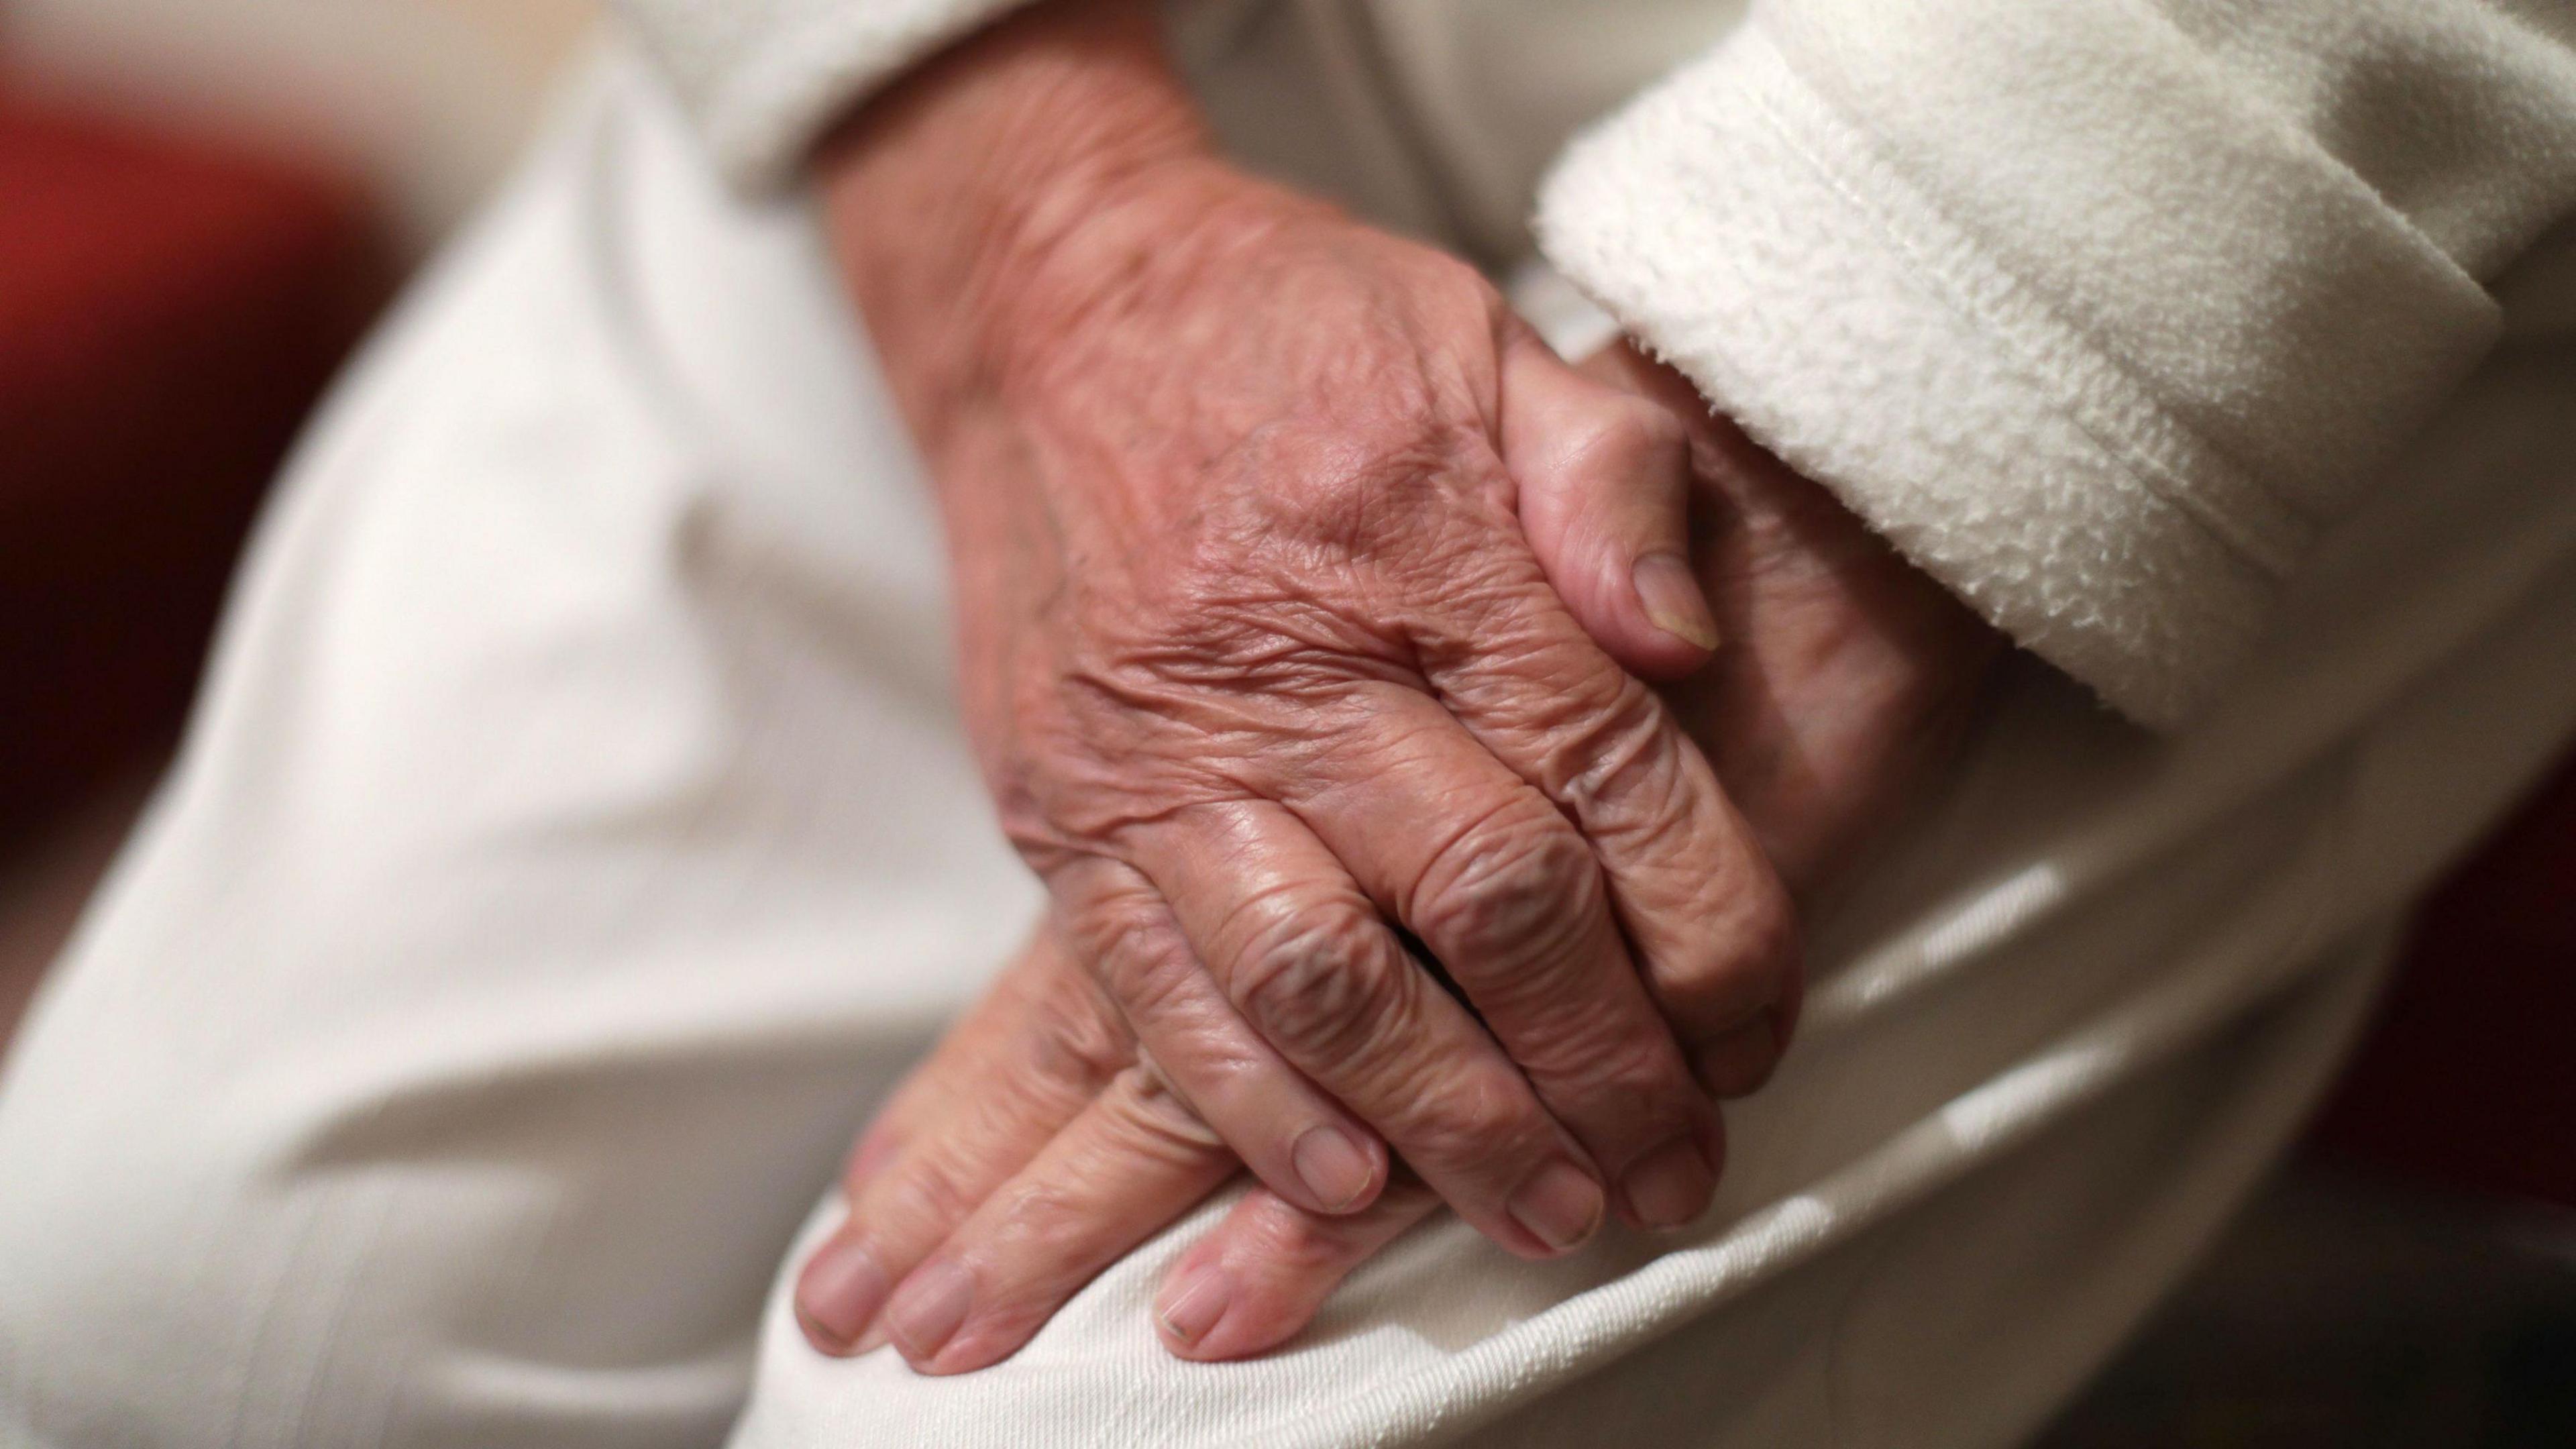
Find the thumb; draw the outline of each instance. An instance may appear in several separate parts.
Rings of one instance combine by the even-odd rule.
[[[1501,437],[1503,463],[1516,484],[1524,532],[1552,585],[1581,625],[1624,668],[1644,679],[1675,679],[1704,665],[1719,643],[1714,617],[1689,562],[1687,513],[1691,483],[1689,443],[1683,424],[1660,403],[1578,373],[1532,335],[1511,344],[1502,360]]]

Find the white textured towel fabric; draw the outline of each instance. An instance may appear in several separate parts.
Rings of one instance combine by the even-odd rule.
[[[1376,88],[1420,165],[1440,178],[1461,243],[1503,248],[1529,206],[1528,181],[1574,122],[1714,41],[1714,48],[1599,125],[1558,164],[1540,200],[1538,238],[1553,263],[1758,437],[1815,476],[2001,627],[2136,720],[2170,729],[2203,708],[2268,627],[2283,583],[2495,341],[2501,321],[2493,284],[2576,210],[2576,12],[2561,4],[2434,0],[1767,0],[1731,30],[1736,4],[1633,0],[1325,0],[1277,6],[1350,54],[1356,89]],[[921,52],[1004,9],[1011,0],[622,0],[692,102],[718,157],[746,184],[781,181],[822,121]]]
[[[2487,351],[2501,327],[2490,283],[2576,208],[2576,55],[2510,14],[2472,0],[2315,0],[2311,3],[1786,0],[1763,6],[1709,58],[1665,82],[1574,147],[1544,191],[1540,227],[1550,258],[1759,437],[1818,478],[2001,626],[2139,720],[2170,728],[2204,705],[2268,622],[2281,585]]]
[[[1409,1445],[1971,1449],[2024,1434],[2108,1352],[2277,1152],[2365,1008],[2388,917],[2546,761],[2576,722],[2575,340],[2533,334],[2498,348],[2288,587],[2276,636],[2207,718],[2159,742],[2027,659],[2006,670],[1952,780],[1815,922],[1809,1020],[1780,1077],[1730,1118],[1732,1158],[1719,1207],[1679,1239],[1613,1235],[1567,1262],[1530,1265],[1440,1222],[1365,1269],[1287,1353],[1222,1368],[1170,1360],[1149,1328],[1153,1281],[1196,1225],[1162,1235],[1088,1287],[1020,1356],[984,1374],[924,1380],[884,1353],[838,1362],[808,1351],[787,1316],[788,1253],[864,1115],[1035,917],[1040,893],[998,837],[950,701],[940,547],[917,464],[802,211],[724,192],[659,84],[628,63],[592,78],[508,196],[408,299],[301,448],[247,563],[185,752],[0,1075],[0,1444],[12,1449],[679,1449],[735,1437],[739,1449],[1313,1449]],[[1326,52],[1267,38],[1278,90]]]

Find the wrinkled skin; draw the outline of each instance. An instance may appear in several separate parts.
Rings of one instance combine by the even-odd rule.
[[[1231,1177],[1240,1164],[1128,1030],[1118,1008],[1052,934],[1042,934],[897,1095],[856,1150],[845,1184],[851,1219],[807,1268],[799,1299],[857,1263],[899,1285],[883,1315],[850,1335],[806,1317],[808,1336],[829,1352],[852,1352],[891,1339],[912,1365],[929,1372],[969,1371],[1010,1355],[1085,1281]],[[1694,560],[1726,642],[1711,667],[1663,691],[1735,792],[1756,832],[1804,899],[1823,887],[1950,751],[2000,644],[1993,633],[1871,535],[1831,497],[1704,412],[1684,379],[1617,347],[1590,362],[1587,371],[1687,415],[1697,497]],[[1157,1301],[1162,1337],[1174,1354],[1206,1361],[1260,1353],[1293,1337],[1347,1272],[1439,1206],[1438,1193],[1403,1171],[1362,1210],[1333,1215],[1259,1187],[1176,1263]],[[1581,536],[1580,513],[1616,504],[1576,489],[1545,496],[1530,532],[1553,555]],[[1759,1088],[1777,1058],[1767,1041],[1712,1060],[1705,1074],[1721,1096]],[[1566,583],[1582,588],[1581,562],[1560,562]]]
[[[1282,1198],[1321,1215],[1364,1212],[1386,1187],[1392,1155],[1495,1242],[1534,1258],[1570,1251],[1613,1213],[1644,1226],[1689,1221],[1713,1193],[1721,1146],[1711,1089],[1766,1071],[1790,1032],[1798,986],[1787,892],[1702,753],[1638,674],[1682,671],[1708,658],[1708,614],[1679,557],[1689,449],[1668,409],[1567,368],[1467,265],[1239,172],[1210,154],[1136,4],[1087,1],[1032,10],[925,70],[865,111],[825,162],[824,205],[839,259],[936,486],[953,555],[964,711],[1005,829],[1053,894],[1057,935],[1175,1096]],[[899,1277],[900,1244],[847,1243],[811,1314],[819,1335],[848,1343]],[[1667,540],[1632,510],[1531,530],[1551,499],[1630,497],[1660,502]],[[1405,945],[1399,926],[1443,966],[1458,998]],[[1666,555],[1683,586],[1658,587],[1647,558]],[[1618,560],[1606,574],[1566,575],[1575,558]]]

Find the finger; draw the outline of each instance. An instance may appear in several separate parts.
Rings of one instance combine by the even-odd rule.
[[[843,1187],[850,1204],[842,1222],[800,1269],[794,1299],[797,1318],[809,1342],[822,1352],[843,1356],[873,1346],[869,1333],[894,1283],[1091,1101],[1134,1056],[1116,1012],[1052,941],[1036,942],[912,1075],[863,1138]]]
[[[1316,790],[1301,782],[1286,799],[1373,898],[1412,931],[1455,980],[1545,1105],[1616,1184],[1621,1216],[1641,1226],[1670,1227],[1697,1217],[1715,1191],[1717,1118],[1628,952],[1592,850],[1556,806],[1499,762],[1435,703],[1415,690],[1380,690],[1366,757],[1367,790]]]
[[[1503,358],[1500,436],[1503,462],[1515,485],[1523,529],[1549,581],[1583,629],[1623,668],[1648,679],[1676,679],[1704,664],[1720,643],[1715,619],[1690,562],[1688,506],[1691,492],[1690,441],[1681,420],[1655,401],[1578,373],[1535,338],[1509,345]]]
[[[929,1056],[908,1073],[869,1121],[846,1158],[840,1183],[846,1199],[855,1203],[884,1169],[904,1159],[908,1145],[917,1135],[939,1130],[989,1074],[1027,1063],[1031,1039],[1051,1021],[1059,1024],[1093,1018],[1105,1033],[1117,1034],[1120,1025],[1094,993],[1084,991],[1085,978],[1063,958],[1060,943],[1042,933],[1031,940],[985,994],[941,1036]],[[1050,1053],[1048,1059],[1070,1070],[1061,1107],[1067,1114],[1077,1106],[1080,1081],[1111,1069],[1088,1064],[1090,1056],[1114,1057],[1114,1048],[1103,1046],[1094,1051]],[[1030,1122],[1023,1129],[1033,1133],[1043,1129]]]
[[[1356,1211],[1373,1199],[1385,1180],[1389,1156],[1379,1136],[1319,1089],[1245,1021],[1183,935],[1172,910],[1150,881],[1126,865],[1093,857],[1061,867],[1049,880],[1063,904],[1068,935],[1173,1088],[1264,1182],[1289,1200],[1323,1213]]]
[[[1020,1173],[1000,1188],[895,1290],[884,1315],[892,1341],[916,1370],[938,1374],[965,1372],[999,1361],[1014,1352],[1092,1277],[1185,1212],[1236,1171],[1236,1158],[1152,1070],[1141,1066],[1122,1073]]]
[[[1162,888],[1226,992],[1256,1030],[1318,1085],[1363,1118],[1467,1220],[1513,1252],[1540,1258],[1570,1250],[1598,1229],[1606,1195],[1585,1151],[1542,1106],[1530,1083],[1473,1017],[1404,950],[1382,914],[1329,849],[1287,810],[1268,801],[1182,812],[1139,841],[1139,862]]]
[[[1262,1190],[1249,1193],[1208,1236],[1186,1250],[1166,1274],[1156,1297],[1155,1316],[1162,1341],[1177,1357],[1206,1362],[1255,1356],[1286,1343],[1310,1323],[1335,1288],[1353,1271],[1439,1207],[1437,1196],[1418,1181],[1404,1176],[1364,1213],[1337,1217],[1319,1216]]]
[[[1612,661],[1575,623],[1531,558],[1520,578],[1495,560],[1478,588],[1456,590],[1447,609],[1424,619],[1416,645],[1425,675],[1443,706],[1501,762],[1547,797],[1574,823],[1602,865],[1617,919],[1665,1016],[1694,1050],[1767,1013],[1775,1043],[1784,1043],[1798,994],[1795,925],[1787,894],[1746,823],[1728,801],[1707,761],[1651,690]]]

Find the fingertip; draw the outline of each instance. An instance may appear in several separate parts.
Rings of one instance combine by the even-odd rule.
[[[1547,1244],[1554,1253],[1569,1252],[1591,1239],[1602,1227],[1607,1207],[1607,1195],[1594,1176],[1570,1159],[1559,1159],[1541,1167],[1517,1191],[1507,1207],[1513,1219]]]
[[[1293,1144],[1289,1157],[1307,1206],[1325,1214],[1339,1216],[1358,1212],[1370,1206],[1382,1192],[1388,1176],[1387,1155],[1374,1134],[1357,1135],[1328,1123],[1305,1131]]]
[[[942,1367],[945,1352],[965,1324],[973,1303],[975,1283],[971,1270],[955,1260],[940,1258],[915,1269],[898,1288],[884,1313],[891,1339],[910,1367],[922,1373],[958,1372],[958,1367]]]
[[[834,1357],[852,1356],[878,1316],[891,1286],[870,1249],[845,1226],[810,1257],[800,1272],[794,1294],[794,1313],[807,1340],[819,1351]]]
[[[802,1335],[811,1348],[827,1357],[839,1358],[854,1357],[861,1351],[857,1345],[842,1339],[816,1321],[800,1303],[795,1306],[794,1315]]]
[[[976,1372],[1008,1359],[1021,1347],[1020,1341],[1003,1344],[978,1341],[953,1343],[926,1358],[905,1357],[906,1367],[921,1377],[948,1377]]]
[[[1168,1349],[1182,1357],[1200,1357],[1233,1307],[1239,1286],[1220,1256],[1194,1256],[1183,1260],[1169,1273],[1157,1295],[1153,1311],[1158,1333]]]
[[[1646,620],[1639,609],[1633,619],[1624,616],[1634,607],[1628,606],[1616,622],[1605,624],[1583,620],[1585,629],[1617,666],[1630,675],[1651,684],[1670,685],[1688,679],[1706,667],[1716,655],[1713,648],[1705,648]]]
[[[1651,1232],[1670,1233],[1687,1229],[1711,1206],[1719,1172],[1705,1132],[1693,1132],[1673,1139],[1643,1155],[1623,1173],[1619,1187],[1623,1218],[1634,1226]]]
[[[1155,1314],[1158,1337],[1169,1354],[1190,1362],[1216,1363],[1255,1357],[1286,1344],[1308,1326],[1318,1304],[1277,1288],[1260,1273],[1236,1274],[1218,1254],[1205,1259],[1177,1265],[1158,1296]]]
[[[1686,559],[1679,552],[1655,551],[1638,558],[1631,569],[1631,581],[1637,605],[1649,627],[1680,649],[1667,651],[1677,658],[1687,654],[1695,665],[1706,661],[1721,645],[1718,627],[1701,585]]]
[[[1260,1189],[1246,1196],[1214,1231],[1186,1251],[1167,1273],[1156,1298],[1157,1333],[1168,1352],[1187,1361],[1214,1362],[1248,1358],[1277,1349],[1305,1331],[1349,1273],[1435,1209],[1439,1200],[1410,1175],[1393,1184],[1371,1211],[1353,1217],[1325,1218]]]
[[[1723,634],[1698,576],[1680,547],[1664,547],[1649,539],[1641,545],[1605,537],[1584,551],[1606,561],[1590,570],[1597,582],[1587,593],[1569,580],[1564,595],[1586,631],[1624,670],[1650,682],[1671,684],[1703,669],[1723,646]],[[1614,560],[1630,560],[1622,577]]]
[[[1167,1333],[1163,1340],[1167,1351],[1187,1361],[1206,1363],[1231,1362],[1260,1356],[1291,1342],[1306,1326],[1309,1315],[1299,1314],[1284,1318],[1263,1316],[1260,1312],[1239,1308],[1229,1312],[1200,1340],[1190,1343],[1176,1342]]]
[[[1643,678],[1665,682],[1687,676],[1707,663],[1722,642],[1716,618],[1689,558],[1691,466],[1687,434],[1670,412],[1653,402],[1589,380],[1576,382],[1526,410],[1507,434],[1505,460],[1520,489],[1522,521],[1529,543],[1555,590],[1588,635],[1626,670]]]

